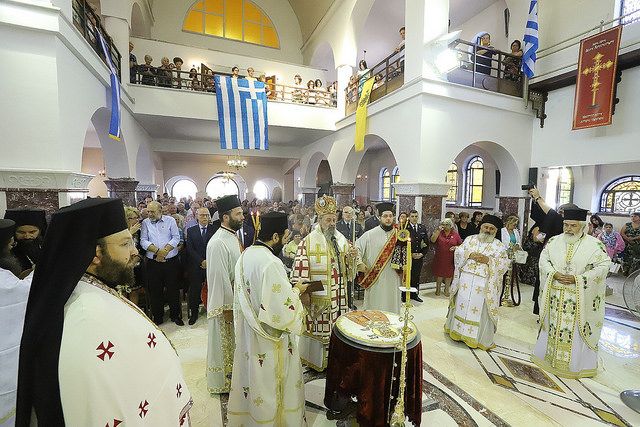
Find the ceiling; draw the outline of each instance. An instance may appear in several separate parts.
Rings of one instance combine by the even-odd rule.
[[[305,42],[332,5],[337,0],[288,0],[298,19],[302,35],[303,42]]]
[[[229,156],[223,155],[202,154],[182,153],[174,153],[160,152],[159,156],[162,160],[177,161],[199,162],[206,163],[225,163],[229,158]],[[242,158],[247,160],[250,166],[264,165],[277,166],[282,166],[291,159],[286,158],[276,157],[268,157],[252,156],[249,151],[243,151],[241,155]]]
[[[499,0],[450,0],[450,28],[455,28],[461,25],[494,3]]]

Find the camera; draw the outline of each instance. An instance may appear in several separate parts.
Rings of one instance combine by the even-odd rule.
[[[526,184],[521,186],[522,191],[528,191],[536,187],[535,186],[534,184]]]

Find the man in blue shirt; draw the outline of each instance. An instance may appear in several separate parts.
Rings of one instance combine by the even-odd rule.
[[[167,215],[162,215],[162,207],[160,203],[154,201],[146,205],[149,217],[142,221],[140,243],[146,252],[149,290],[151,303],[151,309],[154,322],[159,326],[164,320],[164,301],[163,292],[165,287],[170,309],[171,320],[179,326],[183,325],[178,286],[180,269],[177,247],[180,241],[180,234],[175,219]]]

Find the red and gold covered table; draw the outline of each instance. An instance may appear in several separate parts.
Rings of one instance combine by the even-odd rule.
[[[398,349],[368,346],[354,341],[334,326],[330,340],[324,403],[330,411],[341,412],[345,403],[351,400],[352,395],[357,398],[358,406],[356,415],[359,425],[368,427],[387,426],[389,417],[395,406],[400,374],[400,365],[402,352]],[[422,352],[420,336],[418,332],[415,337],[408,345],[406,375],[405,402],[405,415],[416,426],[420,426],[422,410]],[[391,390],[392,375],[396,378]],[[389,402],[390,392],[395,397]]]

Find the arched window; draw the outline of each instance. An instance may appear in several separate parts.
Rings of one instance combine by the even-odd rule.
[[[455,204],[457,200],[458,178],[457,179],[458,170],[457,166],[454,161],[450,166],[446,174],[445,183],[450,185],[447,196],[446,203],[449,204]]]
[[[196,198],[197,188],[196,184],[192,181],[188,179],[178,179],[172,186],[170,192],[172,196],[179,200],[184,197],[184,198],[188,198],[190,196],[194,199]]]
[[[400,181],[400,177],[399,170],[398,166],[395,166],[392,172],[391,177],[391,182],[393,183],[397,183]],[[395,187],[391,185],[391,199],[389,200],[394,200],[395,198]]]
[[[226,195],[234,194],[239,195],[239,189],[237,183],[233,179],[229,179],[223,176],[219,175],[215,176],[208,182],[205,190],[208,196],[215,200],[216,199]]]
[[[255,196],[258,200],[268,200],[269,198],[269,189],[267,185],[263,182],[262,181],[258,181],[254,184],[253,191],[253,192]]]
[[[640,175],[631,175],[623,177],[617,179],[606,186],[601,195],[600,202],[600,212],[628,214],[632,212],[640,211]]]
[[[468,207],[480,207],[482,204],[484,172],[484,165],[483,160],[480,156],[476,156],[471,158],[467,165],[466,172],[466,202]]]
[[[391,200],[391,176],[387,168],[382,168],[380,172],[380,187],[379,196],[381,200]]]
[[[279,48],[279,41],[277,33],[271,20],[263,11],[250,0],[202,0],[194,3],[188,11],[183,23],[183,31],[247,42],[273,48]]]
[[[556,207],[567,203],[572,203],[573,187],[573,177],[571,168],[560,168],[557,184],[556,197]]]

